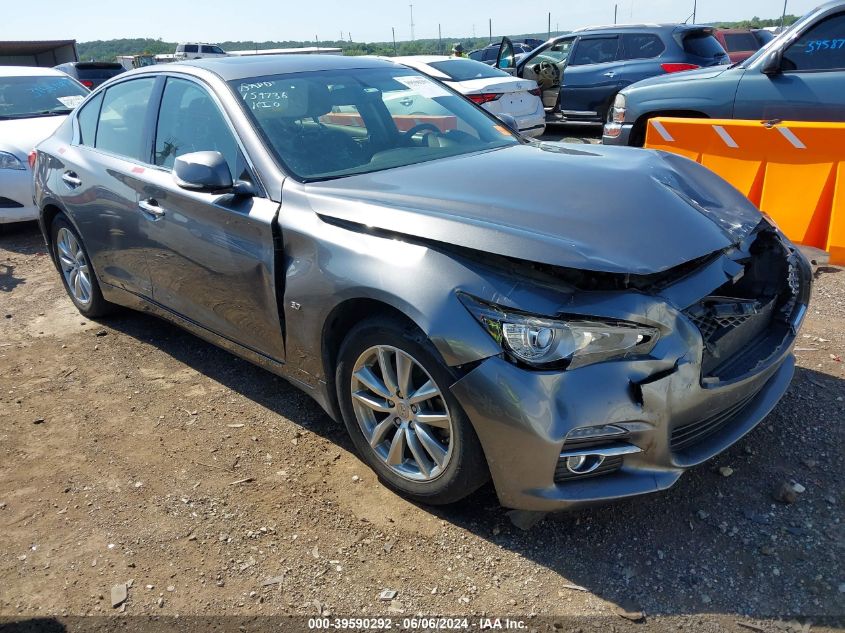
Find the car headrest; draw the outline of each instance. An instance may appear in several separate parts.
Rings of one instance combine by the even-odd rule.
[[[261,116],[269,114],[288,119],[297,119],[321,116],[333,110],[328,88],[324,85],[300,80],[278,88],[279,97],[272,108],[259,110]]]

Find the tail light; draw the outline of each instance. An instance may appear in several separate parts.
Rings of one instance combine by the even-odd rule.
[[[28,163],[31,170],[34,170],[35,162],[36,164],[37,153],[34,149],[29,153],[28,158]]]
[[[697,69],[701,67],[695,64],[685,63],[662,63],[661,66],[665,73],[673,73],[687,71]]]
[[[472,94],[466,95],[470,100],[479,105],[480,105],[497,100],[502,96],[502,93],[481,93],[479,94]]]
[[[542,95],[542,91],[540,87],[527,91],[529,92],[529,94],[539,97],[543,96]]]
[[[80,80],[80,83],[84,86],[90,89],[93,89],[94,85],[93,81],[89,80]]]

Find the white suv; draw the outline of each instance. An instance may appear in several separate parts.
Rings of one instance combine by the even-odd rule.
[[[201,43],[179,43],[176,49],[174,57],[176,61],[192,59],[211,58],[225,57],[227,54],[223,49],[216,45]]]

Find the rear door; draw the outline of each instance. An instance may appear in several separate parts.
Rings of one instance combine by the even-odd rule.
[[[769,75],[761,72],[760,63],[748,70],[741,79],[737,93],[734,110],[734,118],[827,121],[845,121],[845,12],[840,12],[825,19],[806,30],[783,51],[780,73]]]
[[[154,301],[171,311],[223,337],[276,360],[284,360],[282,331],[275,286],[275,253],[273,228],[279,204],[266,197],[228,118],[219,103],[205,85],[189,79],[170,76],[166,79],[159,109],[150,169],[146,177],[147,184],[140,202],[146,210],[146,231],[152,244],[149,259]],[[201,193],[179,188],[172,177],[172,168],[176,157],[196,151],[218,151],[227,159],[234,180],[249,181],[258,194],[253,197]]]
[[[581,36],[576,43],[568,64],[564,70],[561,89],[560,109],[567,118],[583,119],[593,119],[601,117],[621,85],[622,79],[621,70],[624,63],[621,59],[621,38],[617,35]]]
[[[147,262],[150,243],[146,233],[147,225],[138,208],[138,202],[146,185],[144,181],[146,148],[151,129],[149,104],[156,89],[156,77],[143,77],[117,83],[87,102],[78,112],[76,141],[64,156],[61,172],[63,196],[62,201],[84,237],[87,249],[101,281],[145,297],[151,297],[151,285]]]
[[[662,39],[656,33],[640,32],[622,33],[622,44],[621,57],[624,62],[616,72],[616,77],[619,81],[620,89],[638,81],[655,76],[663,72],[658,59],[666,50],[666,46]]]

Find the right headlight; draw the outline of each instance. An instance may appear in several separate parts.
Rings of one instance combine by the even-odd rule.
[[[610,118],[610,122],[621,123],[625,121],[627,107],[626,98],[622,93],[616,95],[611,111]]]
[[[578,317],[570,319],[556,319],[512,312],[498,306],[484,303],[466,294],[460,294],[461,301],[490,334],[512,358],[535,367],[546,367],[564,364],[568,367],[574,368],[616,358],[645,354],[651,351],[659,337],[658,329],[627,322]]]

